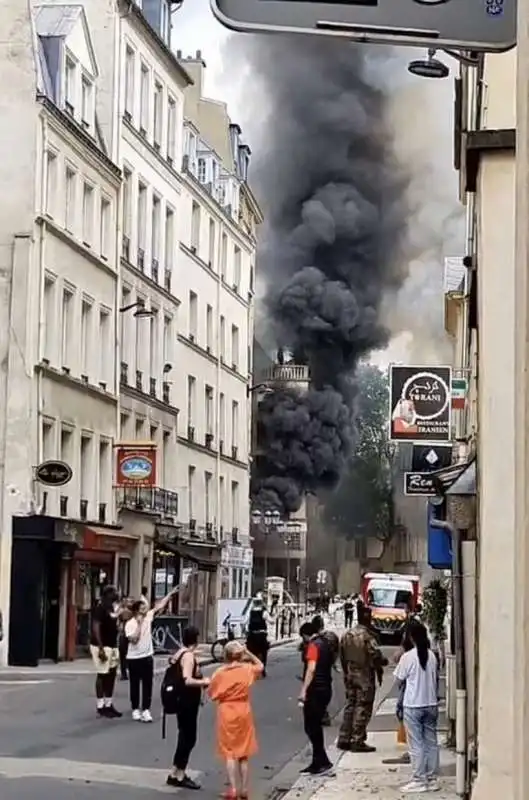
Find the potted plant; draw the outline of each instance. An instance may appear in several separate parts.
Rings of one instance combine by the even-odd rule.
[[[444,666],[445,656],[445,641],[446,637],[445,622],[448,604],[448,589],[446,581],[437,578],[432,580],[424,590],[422,597],[422,616],[433,640],[432,646],[439,654],[442,666]]]

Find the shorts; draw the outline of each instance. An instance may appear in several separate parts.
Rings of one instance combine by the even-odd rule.
[[[118,648],[103,647],[106,657],[106,661],[102,661],[99,656],[100,647],[90,645],[90,651],[97,674],[102,675],[108,674],[112,670],[117,668],[119,664],[119,652]]]

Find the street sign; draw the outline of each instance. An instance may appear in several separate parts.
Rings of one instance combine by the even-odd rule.
[[[390,365],[390,440],[395,441],[428,442],[448,442],[451,438],[451,380],[452,372],[451,367],[425,366]]]
[[[73,473],[71,467],[65,462],[53,460],[47,460],[35,468],[35,477],[40,483],[49,487],[58,487],[66,485],[72,479]]]
[[[411,472],[406,472],[404,475],[404,494],[407,496],[422,496],[431,497],[437,494],[433,476],[429,473]]]
[[[443,445],[433,444],[431,445],[413,445],[411,469],[412,472],[432,472],[452,465],[453,446],[450,444]]]
[[[515,0],[210,0],[213,13],[222,24],[233,30],[244,32],[274,32],[311,34],[367,42],[441,48],[452,48],[488,52],[501,52],[514,47],[516,40],[516,22],[517,4]]]

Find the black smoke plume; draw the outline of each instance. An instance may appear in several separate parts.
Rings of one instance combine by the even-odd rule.
[[[258,418],[259,453],[252,478],[252,500],[258,507],[297,511],[305,494],[336,485],[354,441],[355,368],[362,357],[387,345],[388,334],[379,317],[383,296],[400,286],[402,278],[396,266],[406,228],[406,181],[392,151],[391,133],[386,122],[387,94],[377,83],[378,57],[371,48],[315,37],[241,37],[256,91],[262,90],[269,106],[261,125],[264,151],[254,179],[267,221],[257,267],[267,284],[265,321],[273,328],[275,340],[300,355],[310,369],[311,387],[305,394],[284,388],[264,396]]]

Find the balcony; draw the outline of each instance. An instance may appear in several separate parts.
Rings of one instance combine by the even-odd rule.
[[[259,377],[259,381],[267,382],[292,383],[303,383],[308,384],[310,380],[309,366],[296,364],[275,364],[264,371]]]
[[[160,514],[164,516],[177,518],[178,513],[178,494],[172,491],[157,487],[151,488],[120,488],[116,489],[116,499],[118,507],[138,511],[150,512]]]
[[[166,268],[165,270],[164,268],[164,287],[166,291],[171,292],[171,280],[172,274],[171,270]]]
[[[125,362],[121,362],[120,367],[120,384],[124,385],[128,385],[128,364]]]
[[[149,394],[150,396],[155,398],[157,395],[157,385],[156,378],[150,377],[149,384]]]
[[[151,272],[151,276],[152,280],[156,283],[158,283],[159,277],[159,263],[158,259],[154,258],[152,259]]]
[[[164,403],[169,404],[170,404],[170,383],[164,381],[162,385],[162,399]]]
[[[122,257],[128,262],[130,262],[130,238],[124,235],[122,239]]]
[[[143,374],[141,370],[136,370],[136,375],[135,386],[138,391],[142,392],[143,390]]]
[[[138,248],[137,255],[137,266],[139,270],[144,271],[145,263],[145,252],[142,248]]]

